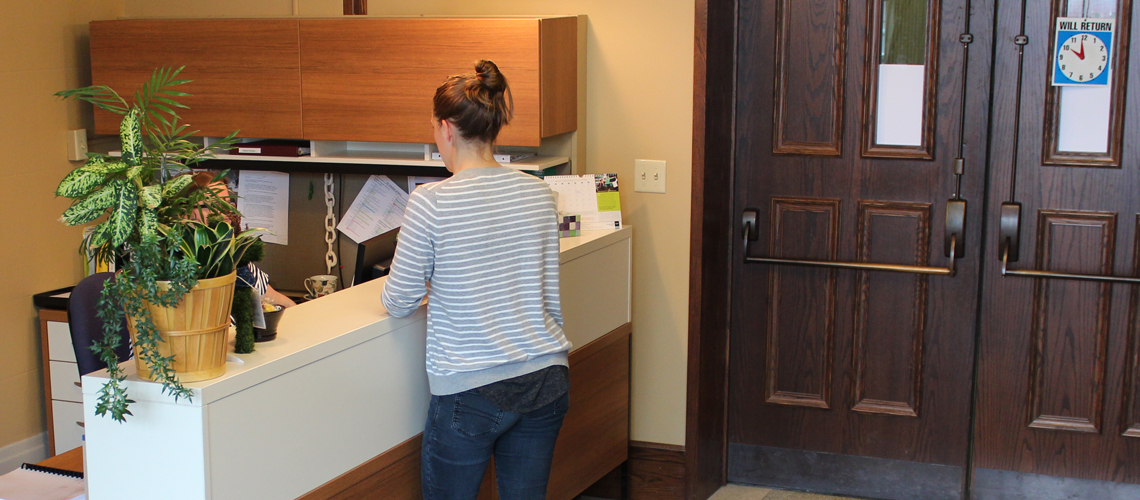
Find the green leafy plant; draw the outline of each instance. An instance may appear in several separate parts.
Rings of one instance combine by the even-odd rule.
[[[195,164],[236,143],[236,131],[208,147],[189,140],[198,130],[188,130],[188,124],[180,124],[175,108],[187,108],[173,99],[190,95],[172,88],[190,81],[176,79],[183,68],[157,68],[149,79],[136,91],[134,104],[130,104],[112,89],[104,85],[86,87],[58,92],[55,96],[79,99],[111,112],[124,115],[120,128],[121,158],[91,153],[85,165],[71,172],[60,183],[55,194],[76,200],[60,219],[67,225],[86,224],[107,213],[108,218],[87,237],[82,250],[93,249],[97,259],[108,260],[114,257],[114,252],[130,239],[155,232],[159,219],[170,221],[186,218],[195,207],[204,205],[218,213],[236,213],[236,209],[210,189],[187,191],[193,179],[179,175]]]
[[[57,188],[56,195],[74,199],[60,219],[65,225],[82,225],[104,218],[85,239],[79,251],[102,261],[124,262],[115,279],[108,282],[98,304],[98,316],[104,321],[103,336],[92,348],[107,365],[110,379],[101,389],[95,412],[121,422],[131,414],[123,374],[114,350],[120,343],[119,330],[125,314],[134,320],[139,358],[151,368],[153,378],[176,399],[193,396],[178,380],[171,366],[173,356],[161,356],[157,346],[163,341],[149,314],[148,303],[168,307],[176,306],[198,280],[228,275],[248,247],[257,239],[252,230],[238,233],[225,217],[239,218],[241,214],[210,185],[196,187],[190,175],[182,175],[192,166],[235,144],[237,131],[209,146],[195,143],[190,139],[197,131],[180,122],[176,109],[187,108],[175,99],[189,94],[173,89],[190,81],[177,79],[181,68],[159,68],[135,93],[131,104],[108,86],[92,86],[58,92],[56,96],[84,101],[123,117],[120,127],[122,150],[120,158],[92,153],[85,164],[66,175]],[[196,209],[216,214],[203,222],[191,216]],[[215,183],[225,172],[213,177]]]
[[[238,234],[228,222],[223,221],[210,225],[190,220],[185,226],[164,227],[160,230],[169,240],[177,243],[183,255],[189,256],[197,263],[199,278],[224,276],[234,272],[237,263],[243,255],[257,240],[256,234],[259,229],[250,229]]]
[[[100,389],[100,395],[96,405],[96,414],[100,416],[110,413],[112,419],[123,423],[131,413],[127,406],[135,401],[129,399],[123,383],[125,376],[118,364],[116,350],[121,342],[119,330],[126,314],[135,319],[136,335],[135,342],[138,348],[138,356],[151,367],[154,379],[163,384],[163,392],[171,395],[177,400],[183,397],[191,400],[192,392],[180,383],[171,367],[173,356],[161,356],[158,346],[163,340],[150,315],[148,303],[169,307],[176,306],[184,294],[197,284],[197,265],[193,260],[176,254],[170,246],[164,247],[155,235],[149,235],[140,239],[137,245],[132,248],[130,258],[114,279],[108,280],[98,303],[97,315],[103,320],[103,339],[95,341],[92,348],[108,366],[109,381]],[[168,289],[162,290],[158,284],[162,275],[170,276]]]

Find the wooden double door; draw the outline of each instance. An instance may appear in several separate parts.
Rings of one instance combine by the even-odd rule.
[[[728,350],[726,468],[728,481],[885,499],[1140,498],[1140,285],[1140,232],[1140,83],[1130,70],[1133,12],[1131,0],[740,0],[735,3],[731,281]],[[1107,87],[1062,89],[1051,85],[1055,17],[1115,19]],[[1091,44],[1071,47],[1072,56],[1094,57]]]

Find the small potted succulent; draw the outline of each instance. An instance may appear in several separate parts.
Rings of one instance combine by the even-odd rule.
[[[122,157],[89,153],[87,162],[71,172],[60,183],[55,194],[74,200],[60,219],[66,225],[82,225],[102,219],[82,243],[81,253],[92,253],[98,260],[122,262],[115,279],[108,281],[97,306],[104,322],[103,337],[93,347],[108,366],[109,380],[101,389],[95,413],[121,421],[131,414],[122,370],[114,350],[121,342],[118,332],[125,314],[131,333],[139,376],[163,383],[163,390],[177,399],[193,395],[182,383],[216,377],[224,373],[230,308],[233,300],[235,270],[247,249],[258,241],[256,230],[240,231],[237,210],[211,186],[225,174],[219,174],[203,186],[196,186],[188,168],[235,143],[236,132],[209,147],[193,142],[188,125],[179,123],[177,98],[188,95],[173,88],[189,81],[176,79],[182,68],[159,68],[135,93],[131,103],[107,86],[93,86],[58,92],[57,97],[78,99],[123,116],[120,129]],[[188,344],[210,344],[213,349],[198,359]],[[193,211],[205,208],[215,215],[204,219],[192,217]],[[212,304],[213,311],[187,308],[186,304]]]
[[[264,301],[261,305],[265,323],[265,328],[254,328],[255,338],[255,342],[263,342],[275,340],[277,335],[277,327],[284,313],[284,307],[271,301]]]

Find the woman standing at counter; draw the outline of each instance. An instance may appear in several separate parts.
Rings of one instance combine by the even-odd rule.
[[[454,175],[448,179],[421,186],[410,195],[393,264],[381,298],[390,315],[403,318],[418,309],[424,296],[428,295],[427,370],[432,397],[424,433],[421,463],[424,500],[475,499],[490,456],[495,457],[499,496],[505,500],[544,499],[554,446],[568,407],[569,378],[567,356],[571,346],[563,334],[559,292],[559,248],[556,205],[551,189],[541,180],[495,163],[491,149],[501,127],[509,122],[512,109],[507,81],[492,61],[478,61],[473,74],[450,77],[435,93],[432,124],[436,143],[446,166]]]

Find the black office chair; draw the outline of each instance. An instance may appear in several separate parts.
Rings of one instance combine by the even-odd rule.
[[[106,367],[95,351],[91,350],[94,340],[103,336],[103,320],[97,316],[97,304],[107,280],[114,279],[114,273],[105,272],[91,275],[81,280],[71,292],[68,302],[68,320],[72,342],[79,371],[81,376]],[[119,329],[122,340],[119,346],[115,351],[120,362],[131,359],[132,353],[129,331],[128,332],[125,316]]]

